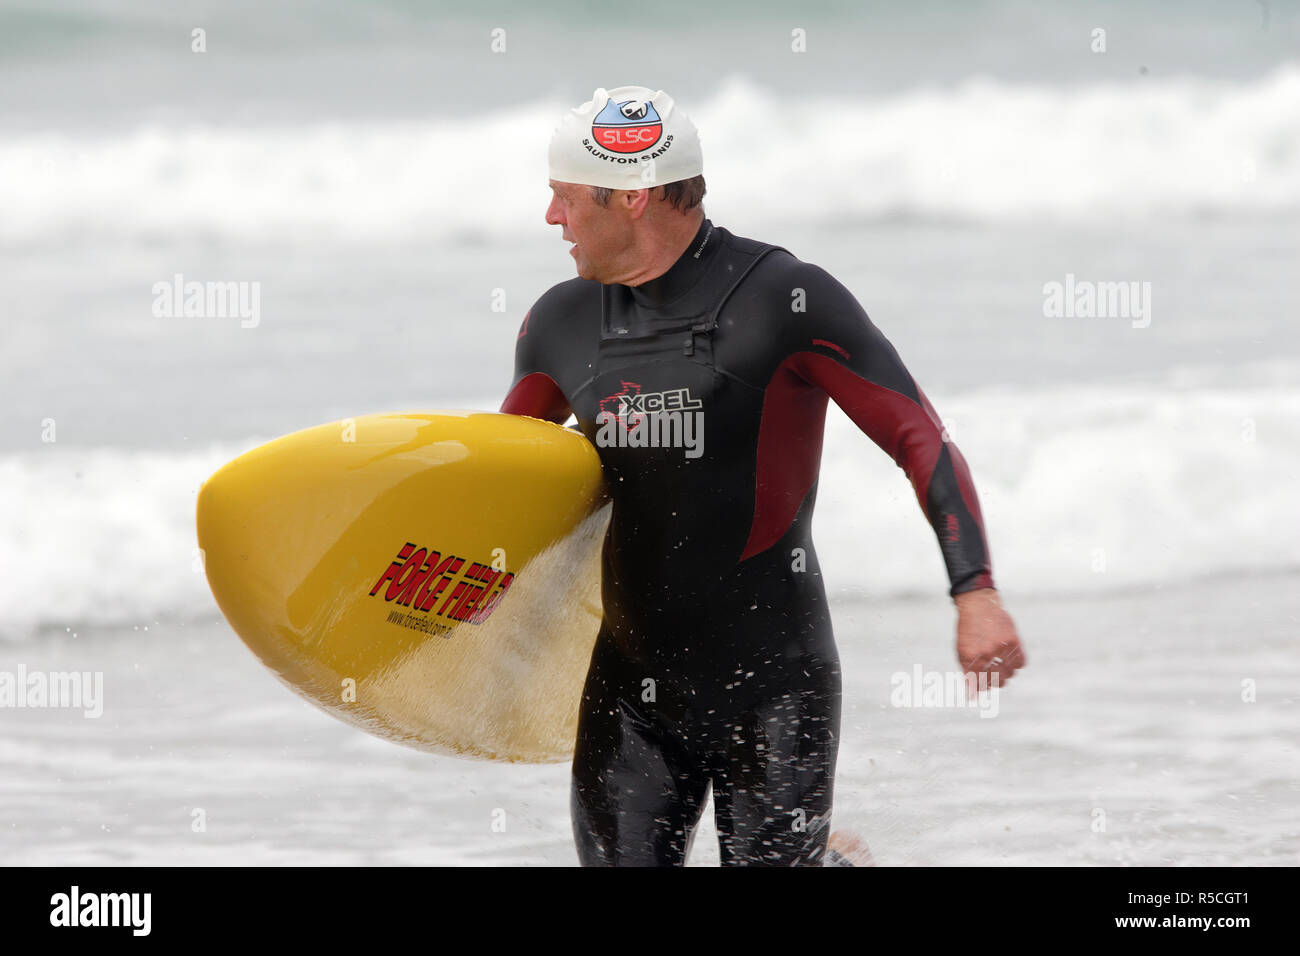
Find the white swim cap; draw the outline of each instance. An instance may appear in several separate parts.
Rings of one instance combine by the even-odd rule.
[[[697,129],[688,117],[675,108],[672,98],[662,90],[655,91],[639,86],[624,86],[607,91],[603,88],[596,89],[592,99],[566,114],[552,136],[549,148],[549,175],[552,180],[618,189],[648,188],[698,176],[704,170]]]

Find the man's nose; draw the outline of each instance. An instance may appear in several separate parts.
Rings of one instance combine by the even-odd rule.
[[[548,206],[546,212],[545,220],[547,224],[558,225],[564,225],[565,221],[562,214],[562,206],[559,201],[558,197],[553,196],[551,201]]]

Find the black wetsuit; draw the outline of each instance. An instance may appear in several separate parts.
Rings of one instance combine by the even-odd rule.
[[[500,410],[564,422],[571,412],[599,452],[614,506],[602,556],[604,614],[583,696],[573,768],[572,817],[580,859],[585,865],[681,865],[711,782],[723,863],[821,864],[828,832],[839,724],[840,672],[826,597],[810,533],[828,395],[905,470],[940,541],[953,595],[993,584],[976,495],[967,468],[923,393],[852,295],[828,273],[780,248],[736,236],[706,220],[684,253],[665,274],[636,288],[575,278],[552,287],[528,311],[517,338],[515,381]],[[889,560],[864,541],[863,556]]]

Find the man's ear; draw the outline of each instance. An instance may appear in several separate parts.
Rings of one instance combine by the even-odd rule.
[[[621,191],[621,198],[633,219],[639,218],[644,215],[649,206],[654,187]]]

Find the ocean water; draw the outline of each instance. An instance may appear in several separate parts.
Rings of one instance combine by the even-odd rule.
[[[940,602],[837,595],[831,607],[844,664],[844,697],[833,828],[862,834],[879,865],[1154,866],[1295,865],[1300,856],[1300,784],[1295,775],[1299,668],[1293,645],[1300,593],[1277,574],[1078,598],[1018,598],[1012,607],[1029,644],[1030,666],[998,693],[997,709],[894,707],[890,698],[899,675],[951,668],[952,609]],[[0,857],[10,865],[374,865],[569,866],[576,863],[568,812],[569,769],[563,764],[528,766],[434,757],[362,734],[287,692],[220,623],[166,619],[127,628],[94,626],[42,638],[40,650],[0,644],[0,668],[84,669],[103,673],[104,714],[92,720],[73,710],[10,710],[0,738]],[[718,865],[716,829],[707,811],[697,831],[690,865]],[[1258,698],[1242,701],[1241,680],[1255,680]]]
[[[1257,862],[1296,861],[1296,584],[1300,574],[1300,300],[1296,279],[1300,205],[1300,13],[1294,4],[1190,3],[942,3],[863,9],[855,5],[657,4],[652,19],[591,4],[240,3],[0,2],[0,670],[99,662],[121,677],[101,722],[1,709],[0,838],[14,861],[189,860],[187,838],[111,824],[154,807],[134,785],[94,790],[130,750],[161,779],[201,768],[209,723],[223,753],[261,767],[292,757],[297,789],[318,792],[336,769],[333,746],[379,756],[394,749],[332,724],[268,679],[222,622],[196,564],[192,509],[201,481],[240,451],[295,429],[377,410],[497,406],[510,382],[515,331],[533,300],[573,271],[557,228],[546,225],[545,144],[559,115],[601,86],[640,83],[669,90],[702,130],[711,220],[825,266],[854,292],[939,410],[976,476],[999,585],[1020,625],[1032,661],[995,724],[1027,787],[1040,756],[1061,782],[1041,788],[1036,837],[1000,858],[992,825],[961,832],[962,853],[933,836],[945,807],[878,820],[891,788],[936,786],[921,766],[879,761],[906,724],[874,737],[884,663],[920,660],[908,640],[951,626],[940,554],[904,477],[842,414],[830,418],[814,532],[833,601],[842,651],[866,665],[840,805],[887,862]],[[1251,736],[1266,760],[1197,765],[1197,784],[1154,781],[1134,799],[1130,854],[1067,842],[1052,822],[1095,790],[1123,790],[1122,752],[1185,760],[1191,719],[1205,748]],[[376,848],[382,862],[568,862],[562,797],[532,811],[539,848],[448,837],[433,853]],[[213,859],[358,861],[365,850],[325,851],[343,813],[325,807],[303,834],[270,812]],[[1025,732],[1053,704],[1052,681],[1099,689],[1144,626],[1161,635],[1140,678],[1154,692],[1119,704],[1107,690],[1061,717],[1059,740]],[[490,785],[525,794],[547,771],[443,761],[395,750],[397,794],[431,781],[458,794]],[[258,283],[258,320],[156,316],[154,285],[183,280]],[[1075,282],[1130,283],[1145,291],[1143,315],[1052,316],[1046,289]],[[1182,693],[1202,672],[1195,631],[1233,681],[1271,673],[1272,690],[1239,726],[1226,698]],[[1218,815],[1220,832],[1142,826],[1142,815],[1246,799],[1252,812]],[[176,739],[156,741],[148,729],[163,707],[181,707]],[[250,772],[219,792],[249,813],[258,777]],[[992,772],[964,780],[986,804],[1003,791]],[[1119,712],[1144,742],[1110,749]],[[1066,750],[1099,768],[1090,781],[1065,773]],[[217,717],[222,694],[238,679],[239,715]],[[273,744],[240,731],[287,721]],[[205,30],[206,52],[192,52],[192,30]],[[147,689],[184,686],[184,702]]]

